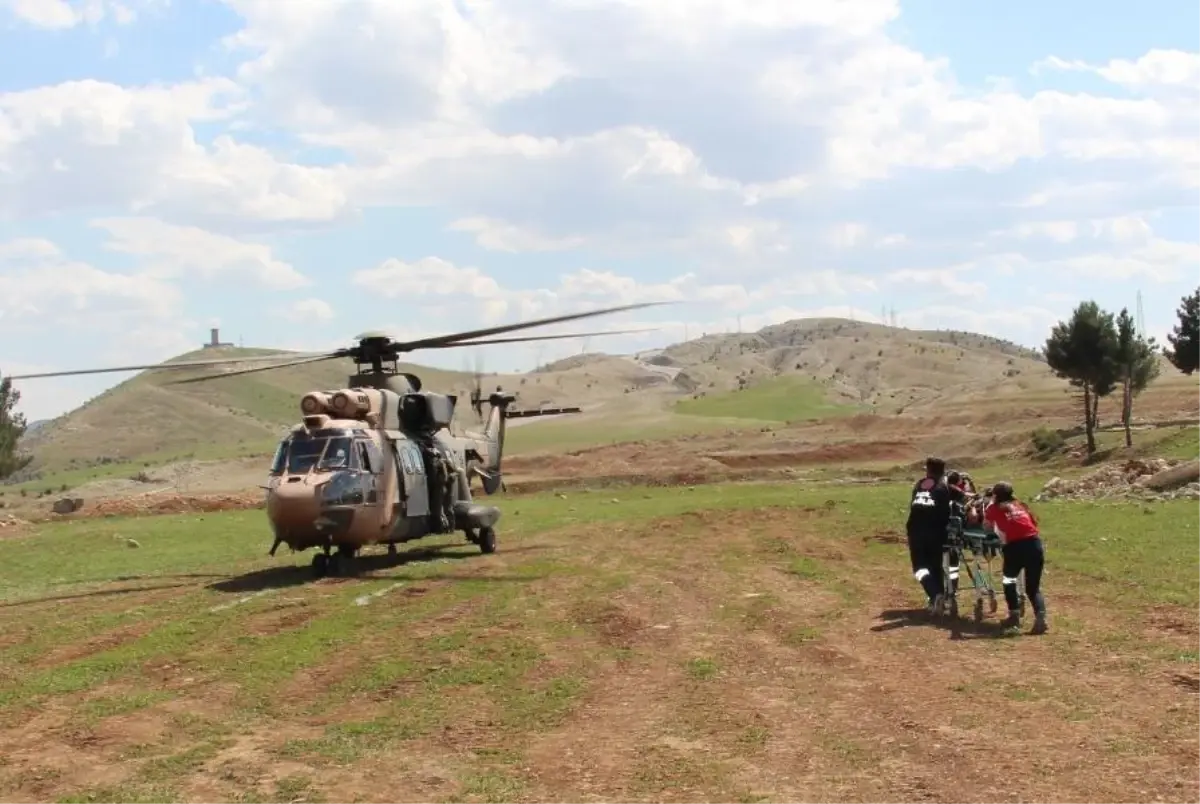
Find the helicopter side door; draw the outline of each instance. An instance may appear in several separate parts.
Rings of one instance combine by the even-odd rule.
[[[429,512],[427,479],[419,445],[409,440],[398,440],[393,443],[400,479],[403,485],[405,502],[404,511],[406,517],[426,516]]]

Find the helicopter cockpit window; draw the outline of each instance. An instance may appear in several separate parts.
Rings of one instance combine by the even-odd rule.
[[[272,472],[282,473],[286,467],[286,472],[292,474],[304,474],[314,469],[320,470],[357,469],[362,465],[349,430],[327,429],[307,432],[295,432],[281,443],[276,453],[272,466]]]
[[[356,441],[356,447],[359,453],[359,459],[362,467],[366,472],[378,474],[383,470],[382,455],[375,443],[369,440]]]
[[[269,472],[273,475],[282,474],[286,464],[289,442],[285,438],[278,446],[273,458]]]
[[[327,439],[313,439],[306,436],[296,435],[291,439],[287,463],[287,471],[292,474],[303,474],[315,467],[326,444]]]
[[[358,463],[353,452],[351,439],[345,437],[329,438],[323,455],[316,468],[324,470],[343,469],[356,467]]]

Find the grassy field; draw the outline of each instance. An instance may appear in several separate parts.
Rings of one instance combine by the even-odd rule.
[[[674,404],[675,413],[694,416],[751,419],[763,421],[794,422],[862,412],[861,408],[851,405],[830,401],[826,389],[818,384],[798,378],[784,377],[763,382],[743,390],[709,394],[701,397],[681,400]]]
[[[306,556],[264,557],[270,542],[263,511],[61,523],[0,540],[6,582],[0,593],[0,793],[7,800],[119,801],[906,800],[1197,800],[1197,510],[1193,502],[1142,505],[1040,504],[1049,553],[1046,586],[1053,631],[1045,637],[995,638],[995,620],[950,631],[913,611],[919,599],[901,536],[906,485],[752,484],[503,497],[499,552],[490,556],[451,538],[418,543],[394,561],[368,555],[357,577],[309,581]],[[1036,488],[1045,478],[1022,476],[1021,487]]]
[[[675,415],[664,413],[631,417],[608,417],[582,421],[574,420],[570,417],[509,429],[506,435],[505,453],[509,455],[518,455],[526,453],[557,452],[590,448],[634,441],[667,439],[696,434],[734,431],[754,425],[743,418],[705,418]]]

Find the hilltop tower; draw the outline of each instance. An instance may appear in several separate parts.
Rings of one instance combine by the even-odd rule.
[[[203,348],[207,349],[223,347],[231,347],[235,345],[230,342],[221,342],[219,336],[219,328],[214,327],[210,329],[210,338],[209,342],[203,344]]]

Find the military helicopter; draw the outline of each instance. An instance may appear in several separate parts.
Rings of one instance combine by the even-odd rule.
[[[174,371],[239,363],[290,360],[170,381],[166,384],[196,383],[342,358],[353,359],[356,369],[344,388],[310,391],[299,400],[302,418],[279,443],[267,472],[266,511],[275,538],[268,555],[274,556],[281,543],[295,552],[316,548],[311,567],[316,577],[344,574],[362,547],[386,543],[389,555],[396,555],[396,545],[428,536],[460,531],[484,553],[494,553],[500,509],[476,502],[471,493],[471,478],[478,477],[488,496],[503,488],[501,467],[509,409],[517,397],[498,388],[486,397],[489,409],[482,431],[454,435],[449,429],[456,410],[457,396],[424,390],[418,375],[399,371],[398,356],[418,350],[513,343],[617,334],[646,330],[629,330],[504,338],[492,337],[505,333],[663,304],[652,302],[601,309],[398,343],[382,332],[363,332],[352,346],[322,353],[298,353],[19,375],[15,379],[136,370]],[[478,377],[469,402],[478,416],[483,419],[483,396]],[[579,412],[579,408],[519,411],[523,417]]]

